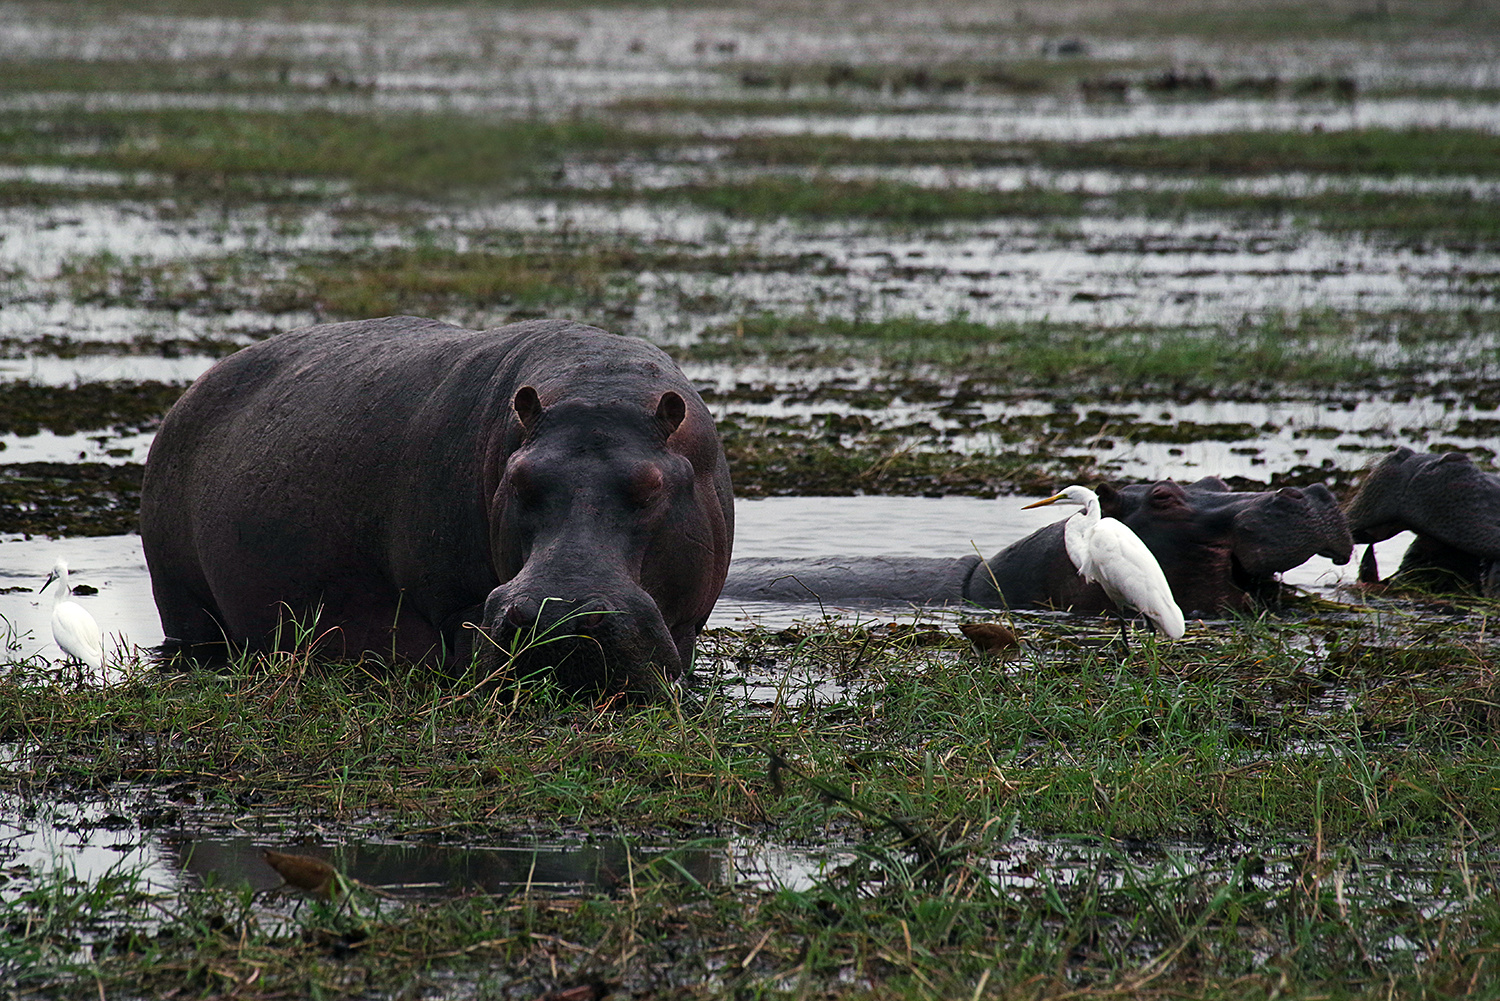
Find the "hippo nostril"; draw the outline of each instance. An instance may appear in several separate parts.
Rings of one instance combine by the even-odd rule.
[[[505,611],[505,619],[512,625],[518,627],[526,627],[536,624],[540,609],[534,601],[522,598],[512,603]]]

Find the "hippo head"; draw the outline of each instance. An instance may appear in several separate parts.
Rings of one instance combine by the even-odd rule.
[[[510,449],[490,503],[491,556],[500,583],[485,600],[478,645],[481,671],[508,666],[517,677],[550,667],[561,685],[578,691],[651,690],[660,678],[676,678],[683,672],[697,629],[709,611],[694,604],[693,583],[672,572],[677,553],[712,546],[695,497],[695,466],[666,444],[685,419],[684,397],[668,389],[651,408],[622,401],[590,402],[566,400],[544,407],[535,388],[523,386],[512,399],[519,441]]]
[[[1390,538],[1408,527],[1402,519],[1407,484],[1422,462],[1413,450],[1404,446],[1397,449],[1367,469],[1360,481],[1359,489],[1345,506],[1345,514],[1355,543],[1373,543]]]
[[[1171,479],[1116,489],[1105,484],[1097,488],[1102,514],[1122,520],[1152,551],[1169,582],[1177,601],[1184,611],[1238,608],[1244,604],[1244,597],[1231,583],[1231,516],[1224,512],[1200,510],[1193,502],[1193,495]]]
[[[1263,578],[1299,566],[1315,555],[1321,555],[1340,565],[1348,563],[1352,555],[1353,541],[1348,524],[1334,497],[1325,485],[1318,483],[1303,488],[1291,487],[1248,495],[1244,503],[1237,506],[1232,523],[1233,554],[1237,569],[1253,578]]]
[[[1500,559],[1500,477],[1479,470],[1467,455],[1457,452],[1419,454],[1403,446],[1384,458],[1366,473],[1345,510],[1356,542],[1377,542],[1408,529],[1461,552],[1491,560]]]

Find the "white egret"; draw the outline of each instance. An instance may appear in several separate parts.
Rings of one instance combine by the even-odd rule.
[[[1128,607],[1138,610],[1170,638],[1177,639],[1185,634],[1184,614],[1175,601],[1162,569],[1150,550],[1130,528],[1117,519],[1102,517],[1098,498],[1092,490],[1073,484],[1056,495],[1024,506],[1030,508],[1057,503],[1081,505],[1085,510],[1068,518],[1064,528],[1064,542],[1069,558],[1086,581],[1097,582],[1120,611],[1122,619],[1122,638],[1125,634],[1124,616]]]
[[[58,582],[58,590],[54,593],[51,626],[54,640],[65,653],[96,671],[102,669],[104,657],[101,634],[98,624],[89,612],[73,600],[67,563],[64,559],[58,559],[53,570],[39,590],[45,590],[54,580]]]

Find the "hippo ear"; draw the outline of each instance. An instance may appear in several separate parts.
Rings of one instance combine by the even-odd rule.
[[[1121,496],[1118,490],[1108,483],[1099,483],[1094,490],[1099,501],[1101,514],[1107,517],[1119,518],[1122,504]]]
[[[520,422],[527,433],[533,432],[542,414],[543,408],[536,390],[529,385],[520,387],[513,400],[513,407]]]
[[[680,425],[685,418],[686,412],[685,402],[679,394],[673,391],[666,391],[660,399],[655,414],[656,418],[663,428],[665,436],[669,437]]]

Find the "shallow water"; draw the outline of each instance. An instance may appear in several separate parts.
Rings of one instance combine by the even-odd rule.
[[[1060,517],[1057,510],[1021,508],[1036,497],[966,498],[853,497],[825,498],[787,497],[737,501],[735,555],[743,557],[781,557],[895,555],[955,557],[978,553],[986,557]],[[99,587],[99,594],[75,599],[95,616],[106,636],[106,650],[134,650],[159,645],[162,637],[138,536],[0,541],[0,587],[33,590],[0,594],[0,615],[10,628],[12,653],[18,657],[41,656],[51,660],[61,655],[50,635],[51,597],[34,593],[58,556],[68,559],[74,583]],[[778,626],[827,612],[865,619],[879,606],[820,606],[720,600],[708,627],[743,627],[756,623]],[[1284,575],[1285,582],[1326,594],[1357,576],[1357,560],[1341,568],[1320,556]],[[1377,546],[1381,567],[1393,571],[1411,536],[1404,534]],[[883,606],[882,611],[910,611],[909,606]]]
[[[226,831],[205,835],[183,818],[194,813],[197,797],[189,782],[169,788],[118,787],[109,797],[40,803],[18,796],[0,795],[0,865],[26,867],[35,876],[60,870],[89,882],[110,874],[135,873],[146,890],[167,893],[192,883],[268,892],[284,883],[264,859],[264,849],[325,859],[343,875],[398,899],[423,899],[466,893],[554,895],[624,890],[646,866],[671,877],[678,866],[704,884],[749,882],[758,886],[806,888],[841,852],[787,846],[755,837],[680,842],[576,833],[498,836],[479,843],[455,843],[436,834],[419,832],[402,838],[354,830],[332,840],[302,819],[263,809],[246,810]],[[0,888],[0,900],[16,890],[18,880]]]
[[[319,858],[392,903],[474,893],[543,896],[626,892],[650,867],[659,876],[694,880],[701,884],[806,889],[856,856],[832,847],[793,846],[755,837],[707,838],[679,842],[578,833],[499,837],[479,843],[457,843],[420,832],[404,837],[385,836],[357,827],[334,832],[310,829],[303,821],[252,806],[225,830],[206,834],[181,825],[182,813],[192,813],[193,792],[184,785],[173,790],[124,788],[111,797],[38,805],[13,796],[0,797],[0,861],[11,874],[30,873],[0,886],[0,901],[48,873],[93,882],[111,874],[130,875],[137,890],[167,896],[201,885],[257,892],[259,918],[274,928],[290,920],[289,906],[304,898],[297,890],[268,895],[285,884],[264,858],[264,849]],[[1307,846],[1293,842],[1238,844],[1216,838],[1205,844],[1180,841],[1115,841],[1106,838],[1009,836],[989,849],[988,872],[997,887],[1014,892],[1086,882],[1105,888],[1228,871],[1247,853],[1266,856],[1256,881],[1273,887],[1304,878]],[[1398,900],[1431,916],[1461,905],[1472,890],[1468,874],[1494,865],[1493,853],[1444,844],[1391,848],[1377,844],[1332,849],[1326,875],[1351,902]]]
[[[961,315],[979,323],[1045,322],[1186,327],[1230,324],[1305,311],[1490,310],[1500,301],[1490,275],[1500,273],[1500,253],[1392,244],[1376,236],[1327,233],[1284,224],[1250,225],[1230,219],[1080,218],[1061,226],[1002,218],[913,229],[863,221],[739,220],[683,206],[512,199],[460,211],[439,209],[426,214],[423,230],[458,249],[525,234],[601,237],[628,251],[641,243],[683,254],[787,259],[788,264],[724,274],[652,268],[633,276],[633,288],[616,292],[630,316],[609,325],[665,343],[691,343],[705,330],[757,314],[946,320]],[[342,230],[323,209],[269,214],[265,210],[202,211],[160,219],[146,204],[81,204],[0,209],[0,274],[12,273],[10,301],[0,313],[0,335],[23,344],[40,340],[140,344],[208,339],[237,344],[319,320],[309,312],[259,313],[228,296],[205,296],[201,309],[74,302],[70,281],[97,296],[92,279],[66,278],[68,269],[159,266],[181,267],[188,289],[199,269],[249,280],[248,293],[280,279],[297,255],[407,245],[416,237],[404,229]],[[506,322],[508,309],[495,306],[453,320],[484,325]],[[1470,353],[1494,351],[1489,343],[1474,345]]]

